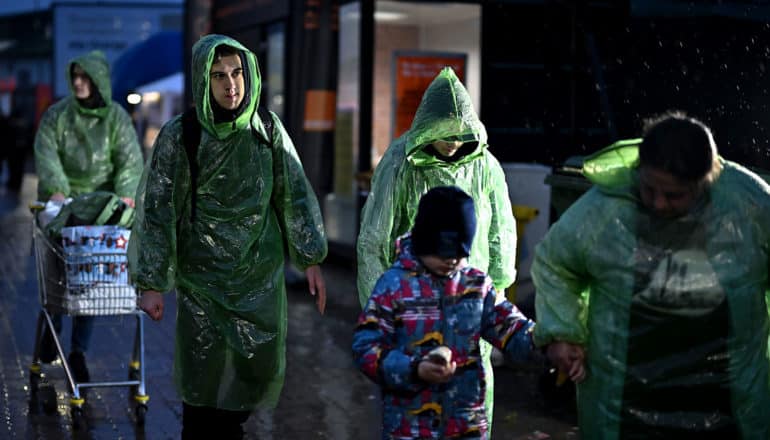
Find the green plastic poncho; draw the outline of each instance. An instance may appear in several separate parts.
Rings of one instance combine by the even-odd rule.
[[[265,130],[256,111],[261,85],[256,56],[237,41],[221,35],[207,35],[193,46],[192,64],[193,94],[202,131],[198,155],[199,173],[196,191],[196,216],[190,221],[190,169],[184,146],[181,142],[182,127],[179,115],[165,124],[158,137],[138,189],[136,218],[129,247],[129,263],[133,279],[140,290],[168,291],[176,287],[178,301],[174,371],[175,382],[183,400],[189,404],[233,410],[251,410],[258,406],[270,407],[276,405],[284,379],[287,314],[284,278],[284,239],[287,243],[292,262],[302,269],[319,263],[326,257],[327,245],[318,203],[306,177],[291,140],[277,117],[273,114],[273,147],[268,146]],[[213,62],[215,47],[226,44],[241,51],[248,87],[246,107],[234,121],[215,124],[210,100],[209,69]]]
[[[361,307],[365,305],[377,280],[395,260],[395,239],[411,229],[421,196],[433,187],[447,185],[457,186],[473,197],[478,218],[477,229],[469,259],[470,265],[487,272],[491,277],[499,294],[514,281],[516,273],[515,265],[516,229],[504,173],[499,163],[488,150],[486,130],[475,111],[468,93],[451,68],[444,68],[427,89],[417,110],[411,128],[389,146],[373,175],[371,190],[364,206],[357,245],[358,265],[358,291]],[[476,146],[472,151],[455,162],[445,162],[425,150],[434,140],[461,139]]]
[[[587,352],[587,379],[578,386],[578,406],[581,437],[591,439],[650,438],[656,433],[668,432],[667,438],[684,438],[685,434],[707,435],[707,429],[725,429],[718,438],[770,439],[770,389],[768,385],[768,311],[765,298],[768,281],[770,241],[770,187],[760,178],[736,164],[724,160],[721,174],[690,213],[673,220],[656,219],[640,204],[636,172],[638,151],[632,142],[618,143],[588,158],[583,172],[595,185],[560,217],[537,248],[532,270],[536,291],[537,326],[534,335],[537,346],[560,340],[583,344]]]
[[[516,228],[504,173],[499,163],[488,150],[486,130],[474,109],[469,94],[450,67],[440,72],[427,89],[417,110],[410,129],[391,144],[374,172],[371,189],[363,209],[357,246],[358,266],[358,291],[361,307],[365,305],[377,280],[394,261],[396,239],[411,229],[420,199],[429,189],[438,186],[455,185],[473,197],[477,216],[477,228],[469,259],[469,265],[488,273],[493,280],[499,296],[515,280]],[[435,140],[462,140],[467,143],[458,153],[467,153],[454,162],[443,161],[426,150]],[[481,340],[481,347],[487,379],[488,418],[491,426],[494,385],[490,359],[491,345]],[[462,151],[470,146],[471,151]]]
[[[111,98],[109,66],[103,54],[97,50],[70,61],[66,70],[67,80],[72,92],[71,70],[74,63],[78,65],[90,76],[93,85],[101,96],[104,106],[93,108],[85,108],[73,94],[52,105],[41,118],[34,144],[36,170],[39,177],[38,190],[39,199],[45,201],[54,193],[62,193],[66,196],[75,196],[97,190],[110,191],[122,197],[134,197],[142,171],[143,161],[135,129],[127,112]]]

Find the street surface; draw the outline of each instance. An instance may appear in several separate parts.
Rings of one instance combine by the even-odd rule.
[[[167,295],[165,317],[160,323],[145,319],[145,361],[147,393],[150,397],[144,428],[137,427],[130,391],[127,387],[89,389],[85,397],[84,427],[73,431],[66,381],[60,361],[42,367],[49,386],[32,396],[29,385],[29,372],[36,321],[40,310],[34,259],[31,243],[31,215],[27,206],[35,197],[36,177],[28,171],[20,195],[10,194],[0,187],[0,439],[178,439],[181,431],[181,403],[172,383],[175,307],[174,294]],[[289,288],[289,314],[286,382],[279,405],[274,411],[256,411],[245,425],[247,439],[278,440],[332,439],[337,440],[378,439],[380,419],[378,389],[354,368],[351,356],[352,331],[359,309],[355,286],[355,269],[352,262],[333,259],[323,266],[328,288],[327,314],[319,317],[309,294],[302,285]],[[536,366],[496,367],[496,396],[493,438],[511,440],[578,439],[571,393],[544,396],[536,385],[541,372]],[[118,381],[127,378],[136,320],[133,316],[99,317],[87,357],[92,380]],[[62,340],[66,353],[69,346],[69,319],[65,319]]]

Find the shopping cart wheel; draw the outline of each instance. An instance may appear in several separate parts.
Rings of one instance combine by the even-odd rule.
[[[147,405],[143,404],[138,404],[135,409],[136,421],[137,426],[143,427],[145,424],[146,418],[146,414],[148,409]]]
[[[29,411],[33,414],[39,414],[41,408],[45,414],[51,415],[57,412],[58,406],[56,391],[52,384],[48,383],[44,377],[36,379],[36,386],[31,389],[29,402]]]
[[[55,387],[50,383],[44,380],[38,385],[37,394],[38,400],[44,412],[50,415],[56,413],[58,408],[58,402]]]
[[[30,389],[32,393],[36,393],[38,389],[40,383],[42,379],[42,375],[39,363],[38,366],[34,364],[30,366]]]
[[[72,425],[74,430],[80,430],[84,425],[84,420],[83,409],[81,406],[77,406],[73,405],[71,408],[71,415]]]

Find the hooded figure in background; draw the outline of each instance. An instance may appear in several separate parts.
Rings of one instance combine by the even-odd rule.
[[[111,98],[109,66],[102,52],[94,51],[70,61],[66,70],[67,79],[72,94],[51,106],[42,117],[34,142],[35,165],[38,176],[38,197],[40,201],[54,201],[63,202],[65,198],[78,196],[96,191],[105,191],[115,193],[129,206],[134,206],[134,197],[143,167],[142,156],[135,129],[127,112]],[[77,382],[89,382],[89,376],[84,356],[89,344],[93,323],[93,317],[79,316],[74,318],[71,353],[68,358]],[[40,357],[43,362],[52,362],[56,356],[56,347],[46,327],[40,350]],[[61,328],[61,315],[53,315],[56,332]]]
[[[424,94],[415,115],[411,128],[390,145],[374,172],[371,190],[363,209],[357,246],[358,264],[358,295],[363,309],[378,279],[396,259],[396,239],[412,228],[420,198],[430,189],[437,186],[457,186],[473,198],[477,215],[477,230],[468,261],[469,265],[487,273],[492,279],[500,300],[504,299],[504,291],[515,280],[516,228],[504,173],[499,163],[488,150],[486,130],[473,107],[470,96],[452,69],[447,66],[437,75]],[[491,427],[494,388],[492,368],[490,360],[491,345],[481,340],[482,356],[487,377],[487,415]]]
[[[284,381],[287,303],[284,279],[284,241],[292,263],[306,271],[311,294],[317,294],[319,311],[324,312],[325,288],[318,264],[326,257],[327,247],[320,209],[292,143],[280,120],[271,112],[272,132],[269,136],[257,112],[261,82],[256,56],[234,39],[220,35],[206,35],[194,45],[192,57],[193,94],[201,135],[196,160],[198,166],[197,183],[192,185],[191,166],[182,140],[183,128],[182,115],[172,119],[160,130],[137,193],[137,210],[129,248],[129,265],[132,278],[142,293],[139,305],[156,321],[164,315],[162,293],[177,289],[177,313],[174,379],[184,404],[182,438],[242,438],[242,424],[255,407],[275,407]]]
[[[98,190],[114,192],[132,205],[137,186],[142,172],[143,160],[135,129],[127,112],[117,103],[113,101],[108,62],[101,52],[93,51],[70,62],[66,70],[67,80],[72,94],[51,106],[41,119],[34,143],[36,171],[39,176],[38,197],[40,201],[62,199]]]
[[[710,129],[701,122],[674,112],[651,122],[642,140],[620,141],[584,160],[583,173],[596,185],[576,201],[555,223],[537,247],[532,272],[536,290],[537,327],[534,332],[535,344],[548,347],[548,357],[578,383],[578,412],[581,438],[591,439],[770,439],[770,399],[768,349],[768,310],[766,301],[770,262],[770,186],[751,171],[719,157]]]

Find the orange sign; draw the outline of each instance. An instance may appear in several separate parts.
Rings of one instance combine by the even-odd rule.
[[[441,69],[448,66],[454,70],[460,81],[465,82],[465,76],[466,54],[449,54],[411,53],[405,54],[395,53],[395,81],[394,91],[395,95],[393,133],[394,138],[399,136],[409,129],[417,109],[425,91]]]
[[[332,131],[334,127],[336,111],[336,92],[331,90],[307,90],[305,98],[305,107],[303,127],[305,131]]]

